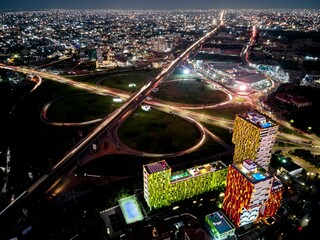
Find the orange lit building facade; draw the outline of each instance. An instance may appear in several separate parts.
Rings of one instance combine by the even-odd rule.
[[[283,186],[281,182],[275,176],[274,179],[272,187],[268,201],[264,203],[263,204],[261,208],[261,212],[264,212],[263,213],[262,217],[267,218],[272,216],[276,213],[279,208],[281,204],[282,197],[283,191]]]
[[[227,185],[224,198],[223,209],[226,214],[237,228],[238,227],[254,222],[258,217],[264,215],[264,211],[268,209],[271,212],[273,201],[270,200],[270,204],[266,204],[269,200],[270,193],[273,183],[273,177],[266,171],[251,160],[247,160],[242,163],[233,164],[228,167]]]

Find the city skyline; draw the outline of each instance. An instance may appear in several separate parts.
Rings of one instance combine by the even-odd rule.
[[[219,7],[216,1],[165,1],[121,0],[113,3],[109,0],[75,1],[44,3],[30,0],[27,4],[14,0],[13,4],[4,0],[0,3],[0,130],[0,218],[3,223],[0,239],[107,239],[114,240],[145,239],[225,239],[229,236],[239,239],[313,239],[320,216],[320,211],[317,207],[320,195],[320,9],[298,9],[299,5],[290,5],[294,9],[284,8],[286,3],[245,1],[233,4],[231,0],[221,1]],[[16,9],[1,9],[5,5]]]
[[[156,1],[154,0],[150,1],[140,0],[132,1],[126,0],[114,1],[106,0],[108,1],[99,0],[89,1],[65,1],[59,0],[55,2],[35,0],[26,2],[21,0],[9,1],[10,0],[5,0],[0,2],[0,9],[30,10],[31,9],[104,9],[154,9],[165,10],[188,9],[245,9],[250,8],[254,9],[279,8],[302,9],[320,9],[320,2],[316,0],[313,0],[306,2],[296,0],[288,2],[283,2],[274,0],[266,1],[258,0],[260,1],[245,0],[240,2],[232,0],[218,1],[208,1],[204,0],[200,1],[194,1],[190,0],[182,1],[174,1],[174,2],[166,0],[162,1]]]

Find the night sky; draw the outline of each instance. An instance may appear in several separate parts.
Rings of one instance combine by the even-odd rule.
[[[219,9],[223,8],[225,9],[229,8],[233,9],[258,8],[307,8],[320,9],[320,0],[291,0],[287,1],[283,0],[0,0],[0,9],[18,9],[22,10],[33,9],[54,8],[59,9],[65,8],[72,9],[167,9]]]

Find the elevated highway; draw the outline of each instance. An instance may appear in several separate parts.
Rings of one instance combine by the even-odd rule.
[[[48,188],[65,174],[67,173],[76,166],[80,158],[86,151],[104,132],[109,130],[126,119],[137,107],[141,105],[144,100],[161,82],[167,76],[183,61],[187,59],[190,53],[195,50],[216,32],[223,24],[223,17],[224,13],[222,10],[220,17],[220,22],[217,26],[202,37],[188,48],[174,60],[154,79],[150,81],[134,94],[120,107],[110,114],[85,138],[76,144],[69,152],[30,187],[20,195],[5,208],[0,213],[1,222],[5,222],[5,224],[0,228],[8,230],[7,233],[11,232],[9,229],[13,228],[18,220],[16,217],[22,208],[28,208],[28,205],[33,203],[39,195],[45,193]],[[38,71],[31,69],[19,67],[9,67],[2,65],[1,67],[26,73],[35,73],[42,77],[69,84],[80,84],[71,80],[55,75]],[[95,91],[101,91],[101,95],[106,93],[104,91],[93,86],[88,90]],[[83,88],[88,88],[88,86],[84,84]]]

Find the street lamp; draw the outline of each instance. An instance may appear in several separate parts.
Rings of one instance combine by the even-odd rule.
[[[187,68],[186,67],[183,71],[183,74],[187,75],[190,74],[190,70]]]
[[[240,85],[239,88],[240,92],[241,90],[242,92],[247,90],[247,86],[245,85]]]

